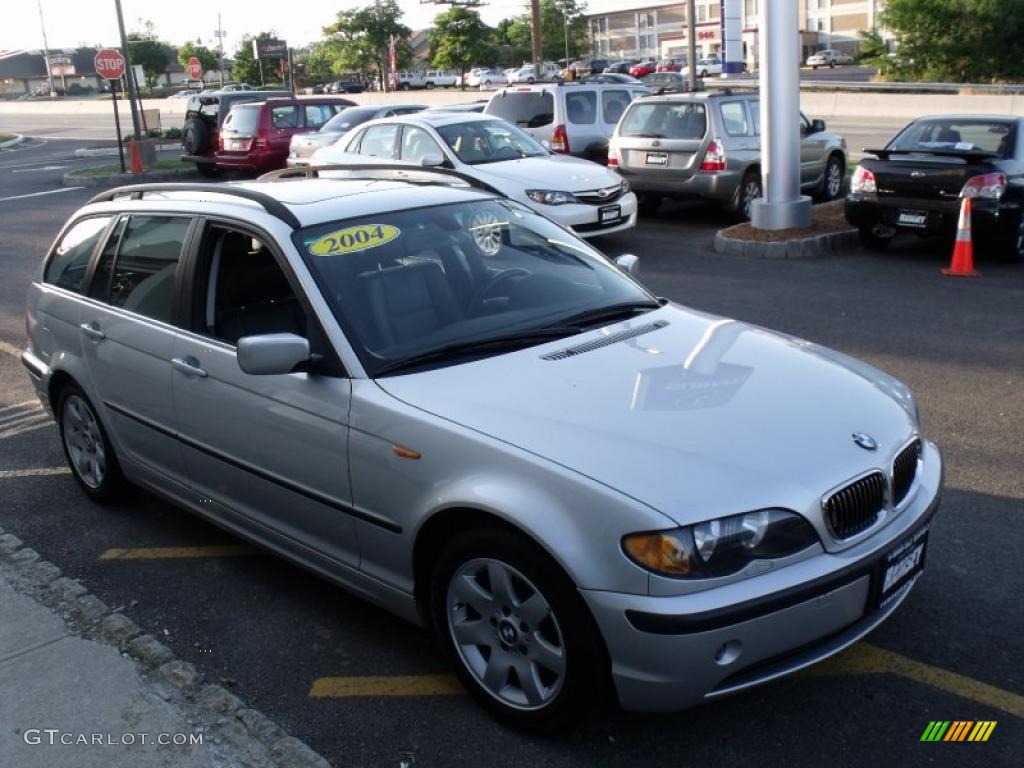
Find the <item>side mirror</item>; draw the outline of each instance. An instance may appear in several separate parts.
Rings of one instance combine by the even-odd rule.
[[[443,165],[445,161],[444,157],[438,153],[428,153],[421,158],[419,164],[422,167],[438,167]]]
[[[292,373],[297,366],[310,360],[310,347],[307,339],[291,333],[278,333],[244,337],[239,340],[237,347],[237,360],[242,371],[251,375],[279,375]]]
[[[625,273],[634,278],[638,278],[639,274],[639,259],[636,255],[630,254],[624,254],[615,259],[616,266]]]
[[[824,120],[818,119],[814,119],[811,124],[811,133],[820,133],[826,131],[826,124]]]

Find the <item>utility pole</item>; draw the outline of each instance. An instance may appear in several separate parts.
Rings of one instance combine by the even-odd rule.
[[[541,32],[541,23],[540,0],[531,0],[532,47],[534,75],[535,80],[540,80],[542,74],[543,54]]]
[[[42,9],[41,0],[37,2],[42,32],[44,47],[44,57],[47,75],[49,90],[51,99],[56,99],[57,95],[54,86],[50,58],[45,28],[45,24]]]
[[[126,36],[120,0],[114,0],[120,37],[122,53],[125,59],[126,81],[129,94],[129,101],[131,109],[134,139],[139,140],[140,138],[138,106],[136,102],[137,96],[128,42]]]
[[[221,13],[218,11],[218,25],[217,29],[214,33],[218,40],[219,66],[220,86],[224,87],[224,58],[223,39],[226,33],[222,28],[221,19]]]
[[[687,13],[687,48],[688,70],[688,87],[691,92],[696,90],[696,5],[695,0],[688,0]],[[766,6],[768,0],[761,0]]]

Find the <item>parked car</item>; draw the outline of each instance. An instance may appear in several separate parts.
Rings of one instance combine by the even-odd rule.
[[[354,127],[375,119],[415,113],[426,109],[426,105],[412,104],[371,105],[346,107],[333,116],[316,131],[299,133],[291,137],[286,163],[288,167],[303,166],[309,165],[313,154],[316,150],[334,143]]]
[[[762,195],[760,108],[758,93],[704,92],[651,96],[632,102],[611,138],[608,160],[630,183],[640,197],[641,212],[655,213],[663,198],[701,198],[720,201],[741,220],[749,219],[751,203]],[[799,113],[801,144],[801,189],[825,201],[841,197],[847,157],[846,141],[841,136],[826,132],[823,120],[811,121]]]
[[[560,72],[557,66],[552,63],[545,63],[539,76],[535,74],[533,65],[527,65],[520,68],[508,77],[509,84],[518,83],[526,83],[531,84],[538,81],[549,81],[556,80],[560,77]]]
[[[227,92],[244,91],[254,91],[258,89],[250,83],[226,83],[220,87],[220,90]]]
[[[603,83],[610,83],[642,85],[641,81],[626,74],[613,73],[603,72],[604,73],[593,74],[583,78],[586,82]]]
[[[343,109],[355,105],[351,100],[330,96],[299,98],[270,98],[263,102],[234,105],[221,127],[215,161],[218,168],[255,172],[263,172],[285,167],[293,135],[317,130]]]
[[[684,76],[678,72],[654,72],[644,77],[640,80],[641,84],[649,87],[653,90],[657,88],[686,86],[688,83],[688,76]]]
[[[861,242],[871,249],[885,249],[899,233],[951,236],[955,230],[963,198],[971,198],[973,235],[990,251],[1012,261],[1024,261],[1024,121],[1020,117],[992,115],[947,115],[923,117],[911,123],[882,149],[865,150],[876,157],[864,158],[855,170],[845,205],[846,219],[859,230]]]
[[[399,71],[392,74],[392,85],[399,90],[405,90],[426,88],[427,81],[423,72],[417,71]]]
[[[493,93],[484,113],[498,116],[520,127],[539,141],[544,142],[556,153],[576,155],[604,163],[607,156],[608,139],[623,112],[633,99],[649,93],[648,89],[641,85],[585,82],[542,84],[502,88]]]
[[[698,77],[705,78],[711,75],[722,75],[723,63],[721,59],[717,57],[709,57],[698,59],[695,70]],[[680,74],[688,77],[689,73],[689,66],[683,66],[680,70]]]
[[[366,88],[365,81],[354,75],[352,76],[343,78],[332,82],[325,87],[325,91],[330,94],[359,93],[365,92]]]
[[[657,71],[657,61],[645,61],[636,63],[628,70],[628,74],[634,78],[641,79]]]
[[[427,89],[432,89],[436,87],[440,87],[449,88],[455,86],[458,78],[457,73],[449,70],[428,70],[424,76],[424,87]]]
[[[821,66],[826,66],[833,68],[838,64],[853,64],[853,57],[841,51],[830,49],[824,49],[810,56],[806,61],[806,65],[816,69]]]
[[[630,69],[640,61],[636,60],[625,60],[627,61],[614,62],[605,67],[604,73],[626,74],[630,74]]]
[[[566,733],[567,723],[586,717],[607,688],[625,708],[658,712],[698,704],[778,678],[839,652],[891,618],[922,577],[942,488],[940,449],[923,436],[913,395],[902,383],[870,365],[812,343],[659,299],[629,274],[636,257],[612,260],[523,204],[469,186],[435,169],[421,169],[416,179],[374,170],[349,178],[203,185],[188,189],[157,184],[105,191],[74,212],[28,288],[24,364],[39,399],[54,416],[72,478],[90,501],[107,502],[134,484],[283,557],[434,633],[465,689],[487,710],[514,726]],[[374,639],[387,659],[408,644],[382,633]],[[157,515],[146,523],[177,535],[175,515]],[[784,717],[785,695],[773,699],[773,717]],[[116,506],[110,529],[125,516]]]
[[[194,163],[199,173],[207,177],[217,177],[222,173],[216,162],[216,155],[219,145],[219,135],[221,127],[233,106],[242,103],[260,101],[272,97],[291,98],[290,91],[257,92],[253,91],[241,91],[225,92],[214,89],[194,94],[188,100],[182,131],[182,142],[183,154],[179,157],[182,161]]]
[[[480,181],[511,199],[528,206],[584,237],[608,234],[632,228],[636,220],[636,199],[620,176],[601,165],[576,158],[553,155],[526,133],[505,121],[491,116],[460,113],[423,112],[419,114],[374,121],[354,130],[333,145],[316,151],[310,164],[317,166],[339,164],[356,165],[367,162],[369,157],[418,165],[450,168]]]
[[[482,113],[488,101],[484,98],[483,100],[465,103],[433,106],[423,111],[433,113],[437,112],[462,113]]]
[[[680,72],[687,63],[686,58],[669,58],[658,61],[655,70],[657,72]]]
[[[508,84],[508,78],[501,70],[485,69],[479,70],[467,75],[466,82],[467,86],[479,88],[490,88],[494,86],[502,86]]]

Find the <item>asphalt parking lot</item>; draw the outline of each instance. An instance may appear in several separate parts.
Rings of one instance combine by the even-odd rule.
[[[431,637],[276,558],[248,548],[217,529],[144,493],[112,509],[88,503],[66,472],[55,428],[39,411],[16,354],[23,344],[23,297],[40,259],[62,222],[92,194],[89,190],[53,191],[73,160],[74,142],[50,140],[0,155],[0,525],[168,644],[179,658],[190,662],[340,766],[508,766],[539,763],[549,766],[737,766],[904,765],[1017,766],[1024,739],[1024,606],[1019,558],[1024,546],[1024,267],[979,257],[980,280],[954,280],[938,274],[950,257],[946,246],[925,241],[902,242],[882,256],[857,249],[820,259],[775,262],[718,256],[711,251],[712,237],[729,219],[711,207],[673,204],[632,231],[596,242],[610,257],[631,251],[641,257],[642,280],[655,292],[687,305],[791,333],[860,357],[906,381],[918,395],[925,431],[945,452],[947,472],[943,505],[931,531],[926,574],[901,609],[865,642],[813,670],[698,709],[669,715],[631,715],[600,707],[574,732],[545,738],[523,736],[493,723],[455,686]],[[921,735],[932,720],[995,720],[998,724],[986,743],[921,743]]]

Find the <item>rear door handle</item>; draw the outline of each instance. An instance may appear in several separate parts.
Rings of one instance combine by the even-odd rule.
[[[80,329],[84,335],[94,341],[100,341],[105,339],[105,335],[100,328],[96,321],[91,321],[80,324]]]
[[[206,371],[200,367],[199,361],[195,358],[191,356],[172,358],[172,366],[177,370],[189,376],[204,378],[208,375]]]

